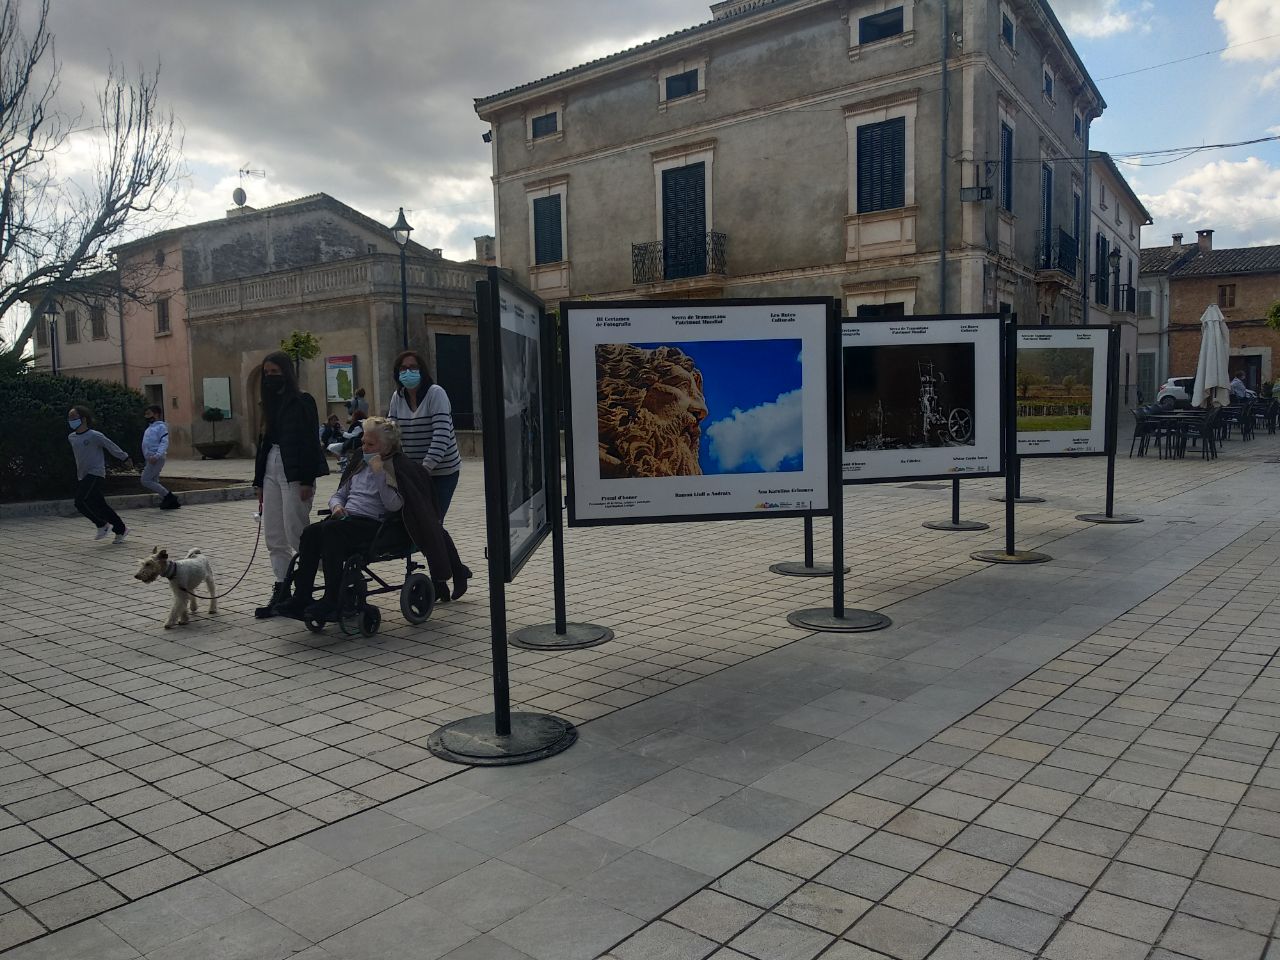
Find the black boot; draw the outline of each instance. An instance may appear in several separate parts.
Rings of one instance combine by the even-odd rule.
[[[271,597],[266,604],[255,609],[255,617],[261,619],[270,618],[276,616],[275,607],[289,599],[289,586],[283,582],[275,582]]]
[[[181,504],[173,493],[169,492],[162,500],[159,506],[160,509],[165,510],[179,509]]]
[[[471,570],[464,565],[461,574],[454,576],[454,585],[452,595],[452,599],[458,599],[465,594],[468,588],[468,583],[473,574]]]
[[[450,601],[450,591],[448,581],[444,580],[437,580],[432,581],[435,591],[437,604]]]

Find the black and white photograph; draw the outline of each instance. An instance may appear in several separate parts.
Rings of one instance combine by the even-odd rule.
[[[970,343],[945,343],[939,344],[844,347],[845,430],[844,441],[847,451],[969,446],[975,444],[974,401],[974,345]]]
[[[999,317],[971,316],[878,318],[847,319],[842,326],[843,398],[843,478],[846,483],[888,482],[894,480],[998,475],[1002,469],[1001,415],[1002,353]]]

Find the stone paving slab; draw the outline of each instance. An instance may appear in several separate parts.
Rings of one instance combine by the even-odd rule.
[[[0,938],[13,944],[210,871],[266,847],[293,852],[294,838],[395,797],[410,796],[380,810],[399,823],[385,848],[331,859],[346,869],[382,857],[362,875],[400,898],[414,897],[487,864],[490,857],[571,895],[564,858],[601,876],[581,893],[613,912],[599,914],[601,937],[620,922],[614,912],[644,922],[678,898],[927,739],[1093,628],[1106,622],[1254,523],[1233,506],[1240,493],[1260,501],[1253,453],[1212,472],[1191,465],[1172,489],[1167,481],[1182,464],[1134,461],[1121,475],[1153,520],[1122,532],[1083,528],[1070,517],[1098,495],[1097,461],[1071,464],[1079,497],[1028,512],[1020,542],[1055,546],[1058,570],[994,572],[966,558],[1000,533],[946,538],[917,528],[921,513],[945,507],[945,496],[903,487],[848,492],[849,511],[865,528],[850,580],[852,602],[893,605],[894,631],[857,640],[829,634],[809,638],[798,661],[784,656],[802,635],[781,620],[785,611],[822,602],[828,584],[772,578],[766,563],[798,554],[798,524],[725,524],[636,529],[627,539],[626,566],[605,582],[591,566],[604,548],[618,554],[617,533],[570,532],[571,614],[616,626],[618,643],[557,657],[513,650],[513,691],[524,704],[583,720],[607,714],[569,755],[519,771],[471,771],[451,777],[470,797],[418,789],[458,770],[427,756],[420,741],[438,723],[489,708],[484,592],[441,610],[425,630],[407,628],[389,610],[386,630],[372,641],[313,637],[293,624],[248,619],[256,595],[232,596],[219,616],[178,632],[159,629],[164,599],[131,581],[132,551],[86,543],[72,521],[7,522],[1,552],[19,569],[25,552],[42,556],[41,576],[22,579],[6,602],[0,728],[0,887],[7,897]],[[241,504],[136,517],[137,538],[164,533],[171,543],[214,543],[232,557],[249,555],[253,526]],[[547,558],[541,557],[511,589],[512,622],[536,622],[549,604]],[[470,475],[452,523],[465,553],[479,554],[478,477]],[[450,877],[407,868],[387,852],[414,842],[461,871]],[[545,917],[492,935],[511,949],[555,932]],[[973,497],[965,511],[993,518],[1003,508]],[[982,580],[981,599],[953,586],[961,578]],[[617,899],[630,887],[643,893],[632,909]],[[700,584],[692,597],[671,584]],[[217,566],[230,579],[238,560]]]

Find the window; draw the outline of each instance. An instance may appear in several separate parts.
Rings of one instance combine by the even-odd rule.
[[[66,310],[63,317],[64,321],[64,333],[66,343],[78,343],[80,340],[77,313],[73,310]]]
[[[868,44],[904,33],[903,8],[899,6],[879,13],[859,18],[859,44]]]
[[[1099,208],[1103,210],[1109,209],[1106,200],[1106,189],[1105,184],[1099,183]]]
[[[1073,192],[1073,202],[1072,221],[1073,225],[1072,236],[1079,242],[1082,220],[1082,199],[1079,190],[1075,189]]]
[[[856,308],[856,318],[898,317],[905,316],[906,301],[898,301],[879,304],[859,304]]]
[[[1152,307],[1152,292],[1149,290],[1138,290],[1137,297],[1138,313],[1145,317],[1153,316]]]
[[[558,115],[556,111],[531,118],[531,136],[535,139],[551,135],[558,131]]]
[[[156,335],[162,335],[170,333],[169,297],[156,299]]]
[[[562,210],[560,193],[536,198],[533,201],[534,245],[534,264],[540,264],[559,262],[563,260]]]
[[[1015,24],[1011,14],[1007,9],[1001,9],[1001,25],[1000,36],[1003,43],[1010,49],[1015,49]]]
[[[1095,291],[1095,300],[1099,305],[1106,306],[1110,304],[1110,294],[1108,273],[1110,269],[1108,257],[1110,252],[1110,244],[1106,237],[1100,232],[1095,236],[1095,254],[1093,263]]]
[[[1055,77],[1053,71],[1046,66],[1043,71],[1043,93],[1046,100],[1053,102],[1055,98]]]
[[[699,91],[699,72],[696,68],[666,77],[665,84],[666,100],[672,100],[691,95]]]
[[[93,305],[90,309],[91,333],[92,338],[96,340],[108,339],[105,311],[101,304]]]
[[[1084,133],[1084,120],[1082,115],[1079,111],[1075,111],[1073,121],[1073,136],[1076,141],[1082,141]]]
[[[36,346],[40,348],[47,348],[49,345],[49,339],[47,323],[43,316],[38,318],[35,327],[35,334]]]
[[[1041,183],[1040,229],[1041,268],[1049,268],[1055,266],[1052,262],[1053,233],[1053,169],[1045,162],[1042,166]]]
[[[1236,284],[1218,285],[1218,306],[1223,309],[1235,308],[1236,299]]]
[[[881,122],[857,126],[857,213],[863,213],[905,207],[905,146],[906,118],[898,117]]]
[[[1013,128],[1002,122],[1000,128],[1000,207],[1006,211],[1013,213]]]

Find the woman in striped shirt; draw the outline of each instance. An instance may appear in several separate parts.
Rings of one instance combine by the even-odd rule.
[[[411,459],[419,461],[430,472],[440,518],[443,522],[458,482],[462,463],[456,438],[449,399],[444,389],[431,379],[423,359],[416,351],[408,350],[397,355],[393,367],[393,378],[398,387],[393,394],[387,416],[399,426],[403,453]]]

